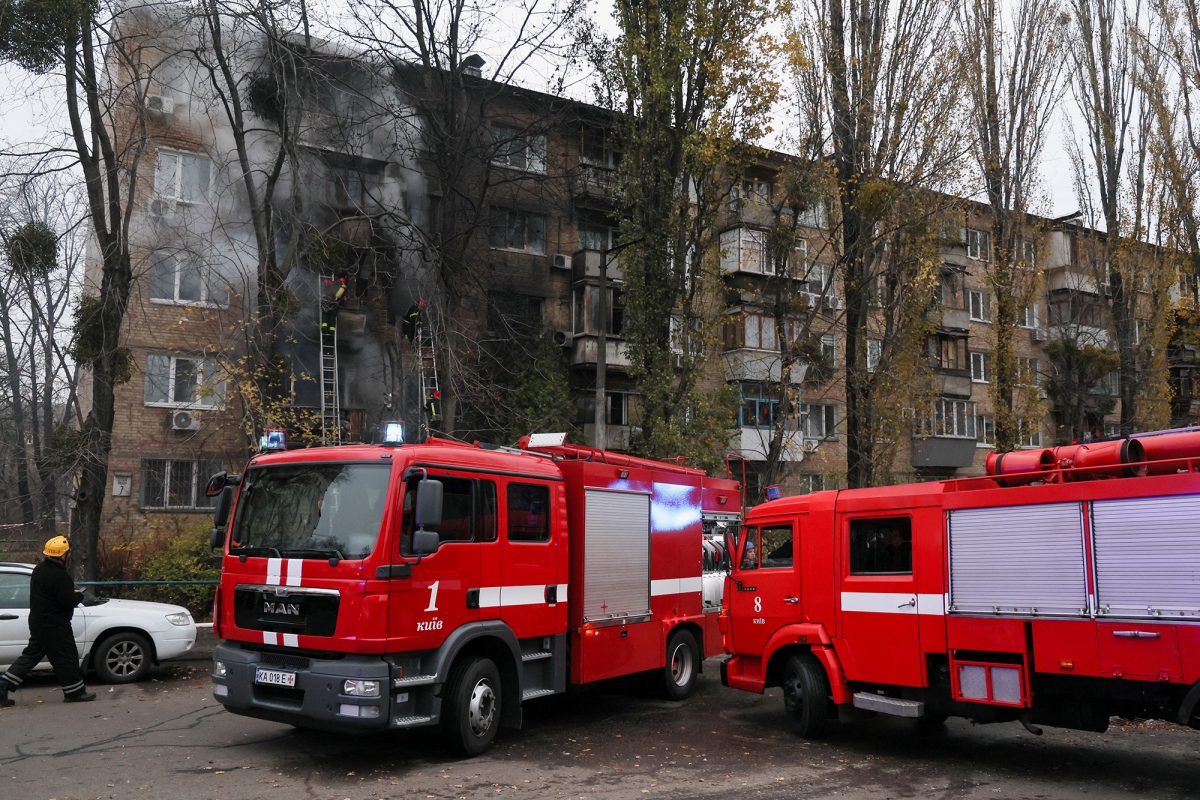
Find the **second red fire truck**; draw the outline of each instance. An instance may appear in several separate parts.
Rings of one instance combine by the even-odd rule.
[[[501,725],[520,726],[524,701],[566,691],[567,686],[637,673],[658,673],[665,692],[676,700],[690,695],[704,658],[719,653],[720,566],[725,529],[741,521],[740,486],[690,468],[562,444],[559,440],[523,440],[524,450],[496,449],[435,439],[421,445],[329,447],[255,456],[240,475],[215,475],[209,491],[219,493],[213,546],[223,546],[222,578],[215,601],[214,633],[224,641],[214,651],[214,696],[231,712],[307,727],[354,732],[439,726],[468,755],[485,751]]]
[[[1195,430],[991,456],[988,477],[869,489],[820,492],[763,503],[750,511],[733,559],[721,617],[725,648],[733,655],[722,667],[723,683],[759,694],[767,687],[782,687],[786,712],[797,734],[816,736],[831,715],[846,718],[883,714],[939,720],[952,715],[984,722],[1019,721],[1036,734],[1038,724],[1104,732],[1111,716],[1163,718],[1200,729],[1200,434]]]

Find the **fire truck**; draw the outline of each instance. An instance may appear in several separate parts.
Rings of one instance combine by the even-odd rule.
[[[500,726],[520,727],[523,703],[583,684],[636,673],[656,674],[669,698],[684,699],[692,692],[704,658],[722,653],[718,622],[723,574],[711,590],[728,527],[740,524],[742,496],[739,484],[680,464],[657,462],[563,443],[564,435],[525,437],[517,449],[433,439],[419,445],[357,445],[286,451],[252,457],[240,475],[217,474],[207,488],[217,498],[213,544],[223,549],[223,567],[214,607],[214,696],[230,712],[310,728],[352,733],[440,726],[452,745],[473,756],[487,749]]]
[[[724,685],[758,693],[780,686],[786,714],[799,736],[817,736],[830,718],[845,720],[881,714],[938,721],[954,715],[982,723],[1018,721],[1035,734],[1042,725],[1103,732],[1112,716],[1166,719],[1200,729],[1200,430],[1182,430],[1052,448],[990,455],[984,477],[878,488],[819,492],[767,502],[750,510],[734,552],[720,623],[729,659],[720,666]]]

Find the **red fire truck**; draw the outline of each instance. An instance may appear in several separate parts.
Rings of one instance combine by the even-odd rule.
[[[1190,430],[990,456],[987,477],[858,490],[826,491],[764,503],[749,511],[725,591],[721,627],[730,657],[720,668],[723,684],[755,693],[781,686],[786,714],[798,735],[816,736],[831,715],[844,719],[881,714],[935,719],[958,715],[980,722],[1019,721],[1036,734],[1038,724],[1104,732],[1111,715],[1161,718],[1200,728],[1200,431]]]
[[[740,524],[740,486],[732,480],[709,479],[702,470],[562,444],[560,435],[550,446],[522,440],[522,449],[495,448],[434,439],[419,445],[315,448],[255,456],[240,475],[215,475],[208,490],[218,496],[213,546],[223,546],[223,568],[215,610],[214,695],[231,712],[313,728],[352,733],[440,725],[452,743],[471,755],[487,749],[500,725],[520,727],[523,703],[582,683],[657,670],[668,695],[679,700],[691,694],[704,657],[720,653],[719,592],[704,591],[718,565],[725,527]]]

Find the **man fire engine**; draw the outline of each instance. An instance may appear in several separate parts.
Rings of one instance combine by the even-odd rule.
[[[255,456],[240,475],[215,475],[208,490],[218,496],[213,543],[224,547],[222,578],[215,601],[214,629],[223,641],[214,654],[214,696],[232,712],[307,727],[352,732],[440,725],[451,743],[472,755],[486,750],[500,725],[519,727],[524,701],[563,692],[568,685],[657,670],[668,695],[679,700],[691,694],[704,657],[721,652],[717,619],[721,601],[703,572],[718,569],[724,528],[740,522],[740,486],[731,480],[710,479],[700,470],[563,444],[563,434],[522,439],[522,450],[473,446],[434,438],[421,445],[318,448]]]
[[[798,735],[817,736],[831,712],[843,719],[882,714],[940,720],[952,715],[983,722],[1018,721],[1037,734],[1037,724],[1104,732],[1110,716],[1159,717],[1200,729],[1200,430],[1187,430],[989,456],[987,477],[859,490],[826,491],[764,503],[749,512],[726,587],[721,625],[730,659],[721,666],[723,684],[760,694],[768,686],[782,687],[786,713]]]

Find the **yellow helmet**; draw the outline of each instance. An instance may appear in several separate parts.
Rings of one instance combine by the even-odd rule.
[[[65,556],[70,548],[70,544],[66,537],[62,536],[57,536],[46,542],[43,552],[44,555],[59,558]]]

